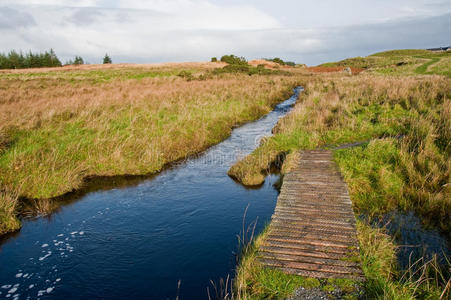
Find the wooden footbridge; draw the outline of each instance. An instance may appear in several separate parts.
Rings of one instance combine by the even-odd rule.
[[[346,184],[343,180],[332,158],[332,151],[321,150],[303,151],[298,166],[285,176],[274,214],[267,233],[259,250],[259,261],[265,266],[277,268],[285,272],[308,277],[325,278],[346,278],[358,280],[364,279],[360,265],[358,261],[359,253],[355,221],[351,203]]]

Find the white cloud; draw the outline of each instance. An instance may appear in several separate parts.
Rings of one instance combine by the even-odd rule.
[[[2,0],[2,5],[12,5],[35,6],[53,6],[74,7],[82,7],[95,6],[101,4],[102,1],[98,0]]]
[[[151,57],[171,53],[178,56],[185,51],[194,51],[208,48],[210,41],[205,37],[192,35],[192,31],[219,31],[223,30],[232,31],[269,29],[279,27],[276,19],[250,6],[236,6],[220,7],[207,1],[180,0],[162,1],[119,1],[115,7],[99,7],[99,1],[84,1],[83,4],[94,5],[86,7],[80,4],[76,7],[69,6],[76,3],[72,1],[59,2],[50,0],[44,0],[41,5],[29,7],[25,5],[39,1],[22,1],[18,4],[5,9],[27,12],[37,26],[23,30],[4,30],[3,35],[8,42],[1,45],[3,51],[7,51],[11,48],[31,48],[35,50],[42,50],[52,47],[60,53],[69,55],[69,53],[88,56],[99,56],[106,52],[126,57]],[[7,44],[9,49],[4,49]]]
[[[406,10],[407,19],[394,19],[375,14],[383,20],[369,25],[358,19],[343,23],[339,26],[324,24],[329,26],[285,26],[268,11],[264,12],[254,6],[236,3],[226,5],[224,1],[207,0],[118,0],[114,1],[100,0],[64,1],[50,0],[3,0],[0,9],[0,34],[2,38],[0,53],[15,49],[42,51],[52,47],[63,60],[79,55],[91,62],[98,62],[107,51],[115,62],[143,62],[205,60],[212,56],[219,56],[226,53],[233,53],[253,58],[276,56],[311,64],[356,55],[363,55],[385,48],[430,47],[449,43],[446,28],[450,28],[449,16],[428,18],[408,15],[421,14],[418,5],[414,12],[400,6],[398,10]],[[295,9],[286,7],[292,14]],[[433,10],[437,12],[437,6],[432,5]]]

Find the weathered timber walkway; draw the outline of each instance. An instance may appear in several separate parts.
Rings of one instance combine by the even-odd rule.
[[[281,190],[268,232],[259,249],[259,261],[265,266],[277,268],[285,272],[308,277],[325,278],[347,278],[359,280],[364,279],[358,260],[359,255],[356,234],[355,219],[347,187],[332,159],[332,151],[321,150],[303,151],[297,168],[285,175]]]

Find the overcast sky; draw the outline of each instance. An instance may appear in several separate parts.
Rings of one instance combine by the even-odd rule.
[[[311,65],[356,56],[364,56],[381,50],[405,48],[422,48],[451,45],[451,0],[305,0],[250,0],[246,1],[230,0],[0,0],[0,52],[6,52],[12,49],[28,51],[41,51],[53,48],[63,61],[78,55],[92,63],[99,63],[106,52],[117,62],[206,61],[211,57],[231,53],[244,56],[248,58],[277,57]]]

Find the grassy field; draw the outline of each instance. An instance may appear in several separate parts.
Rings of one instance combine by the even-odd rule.
[[[301,85],[306,88],[293,110],[276,124],[273,137],[264,139],[254,152],[234,165],[229,171],[230,175],[247,185],[261,185],[274,160],[286,154],[281,174],[288,172],[298,157],[299,150],[326,147],[359,141],[367,141],[358,147],[335,151],[335,158],[348,185],[356,215],[376,218],[392,210],[415,211],[426,224],[438,228],[451,238],[451,147],[451,52],[435,53],[423,50],[397,50],[379,53],[363,58],[353,58],[322,66],[364,68],[365,72],[352,76],[343,72],[329,73],[312,73],[303,69],[270,70],[259,67],[228,65],[221,63],[190,63],[182,64],[85,66],[51,69],[0,71],[0,234],[18,229],[21,225],[16,217],[21,205],[21,197],[47,199],[81,188],[86,177],[156,173],[169,163],[200,151],[227,138],[232,127],[257,118],[270,111],[274,105],[287,97],[294,86]],[[381,228],[375,228],[365,221],[359,219],[358,226],[362,266],[367,280],[362,286],[350,281],[324,281],[287,275],[258,266],[256,250],[264,232],[254,243],[244,246],[233,287],[237,299],[281,299],[287,297],[299,286],[331,291],[337,288],[348,293],[349,298],[357,297],[361,287],[369,299],[439,299],[447,280],[433,262],[424,262],[419,275],[402,274],[396,264],[396,242]]]
[[[127,174],[145,174],[157,172],[168,163],[198,152],[226,138],[230,133],[233,126],[255,119],[270,111],[274,105],[287,97],[298,83],[298,79],[286,73],[274,72],[264,75],[250,75],[242,72],[216,72],[212,70],[222,67],[221,63],[189,63],[150,66],[120,65],[30,70],[0,72],[0,234],[18,228],[20,224],[15,217],[19,204],[17,197],[44,199],[61,195],[83,186],[84,178],[98,175],[107,176]]]
[[[451,146],[451,80],[448,76],[431,75],[427,73],[447,74],[449,69],[444,62],[445,54],[436,62],[435,57],[419,58],[414,56],[426,56],[424,51],[412,51],[408,50],[377,54],[364,59],[352,59],[327,66],[347,66],[352,62],[354,67],[368,67],[368,71],[355,76],[350,76],[342,73],[322,74],[301,78],[305,91],[291,113],[279,121],[274,130],[274,136],[265,140],[253,153],[237,163],[229,170],[229,174],[247,185],[257,185],[262,183],[272,163],[282,154],[287,155],[281,173],[288,172],[300,150],[320,147],[331,148],[338,145],[360,141],[368,141],[359,146],[335,151],[335,159],[348,184],[355,214],[371,220],[393,210],[415,211],[427,226],[438,228],[447,236],[451,238]],[[371,299],[439,299],[449,279],[449,273],[441,273],[435,262],[423,262],[416,275],[401,272],[396,265],[396,241],[386,234],[383,228],[376,228],[361,220],[358,225],[358,237],[360,242],[362,267],[367,279],[363,286],[367,297]],[[245,253],[238,269],[238,294],[246,295],[243,299],[256,299],[270,290],[275,294],[286,292],[285,288],[302,279],[287,278],[280,283],[280,275],[259,278],[264,272],[250,253]],[[409,56],[415,63],[393,67],[394,57]],[[397,72],[387,72],[391,68],[395,68]]]
[[[290,114],[280,121],[274,130],[276,134],[265,142],[249,156],[236,164],[228,172],[249,186],[261,184],[264,179],[265,171],[280,153],[293,153],[300,149],[310,149],[376,139],[360,147],[337,151],[336,156],[353,194],[353,203],[358,213],[374,215],[396,208],[416,210],[447,232],[451,232],[451,202],[449,180],[451,168],[449,162],[451,133],[449,129],[451,125],[451,80],[443,77],[413,78],[388,78],[384,76],[364,75],[353,77],[338,75],[320,75],[305,80],[306,91]],[[400,141],[393,137],[400,134],[405,135]],[[290,161],[290,154],[286,157]]]
[[[338,62],[327,63],[320,65],[326,67],[331,67],[346,66],[366,69],[370,72],[395,75],[433,74],[451,76],[451,51],[441,52],[433,52],[425,50],[394,50],[390,51],[382,52],[365,57],[358,57],[346,59]]]

